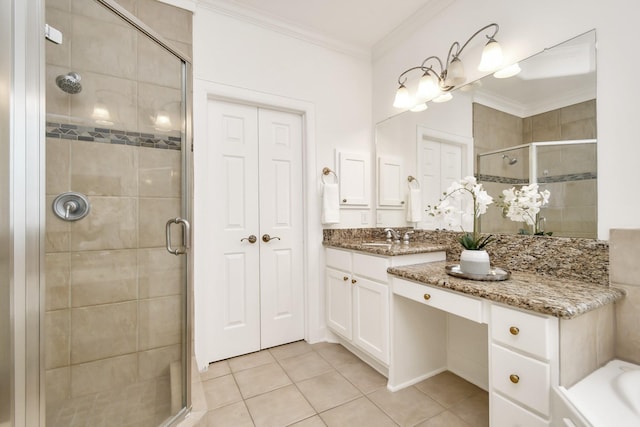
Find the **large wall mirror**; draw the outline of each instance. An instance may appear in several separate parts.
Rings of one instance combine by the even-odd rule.
[[[425,207],[436,202],[452,181],[473,173],[496,201],[504,189],[537,183],[540,190],[549,190],[551,197],[539,214],[539,229],[556,236],[597,238],[596,155],[596,58],[594,30],[560,44],[519,62],[520,73],[508,78],[498,78],[490,75],[455,90],[452,99],[444,103],[430,103],[427,110],[418,113],[406,111],[376,125],[377,185],[377,226],[413,225],[417,228],[435,229],[443,225],[423,213]],[[514,222],[503,217],[500,209],[494,207],[481,218],[482,233],[520,233],[530,231],[524,223]],[[418,218],[407,214],[407,194],[419,188],[423,214]]]

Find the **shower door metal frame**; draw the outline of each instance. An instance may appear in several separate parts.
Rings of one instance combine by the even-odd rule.
[[[597,139],[581,139],[579,140],[569,140],[543,141],[533,142],[496,150],[488,151],[478,155],[479,159],[486,156],[504,153],[518,149],[528,149],[529,157],[529,165],[528,163],[529,171],[529,184],[537,183],[537,148],[545,146],[573,145],[582,144],[593,144],[597,143]]]
[[[44,52],[45,0],[10,0],[9,5],[3,2],[3,13],[0,22],[5,30],[1,34],[3,48],[0,54],[0,122],[2,129],[0,140],[9,156],[0,160],[9,170],[9,184],[0,189],[1,203],[8,203],[10,219],[9,230],[0,230],[3,245],[8,245],[8,260],[2,259],[9,270],[10,311],[9,316],[10,345],[8,367],[2,366],[10,377],[8,414],[4,407],[0,414],[0,423],[6,422],[15,427],[45,426],[45,348],[44,337],[45,279],[44,275],[45,185],[46,152],[45,145],[45,67]],[[192,179],[192,84],[191,59],[169,46],[158,34],[112,0],[96,0],[158,43],[182,62],[183,106],[182,192],[182,216],[190,220],[192,213],[191,183]],[[192,255],[186,254],[184,282],[186,286],[183,302],[185,317],[183,356],[183,409],[167,423],[174,424],[188,415],[191,405],[190,385],[191,377],[192,309]]]
[[[41,330],[44,323],[44,292],[45,162],[44,22],[44,0],[12,0],[4,3],[1,23],[3,27],[0,65],[0,124],[3,131],[0,142],[3,146],[1,161],[3,169],[8,168],[8,183],[3,183],[1,203],[9,203],[0,213],[8,216],[9,229],[0,231],[6,251],[0,254],[4,266],[8,266],[9,304],[10,359],[7,373],[9,377],[9,415],[0,410],[0,424],[21,427],[44,425],[44,335]]]

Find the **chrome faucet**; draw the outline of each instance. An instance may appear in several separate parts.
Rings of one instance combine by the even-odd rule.
[[[386,238],[387,242],[391,242],[398,243],[400,242],[400,233],[395,230],[391,228],[385,228],[384,231],[386,234]]]

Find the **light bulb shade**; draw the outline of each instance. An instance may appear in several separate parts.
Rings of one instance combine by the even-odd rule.
[[[432,99],[440,94],[440,89],[436,80],[436,79],[427,72],[421,77],[419,83],[416,97],[420,100],[428,101]]]
[[[456,86],[461,84],[465,82],[466,80],[464,68],[462,61],[456,57],[450,63],[447,69],[446,77],[444,83],[447,86]]]
[[[424,102],[423,102],[416,105],[409,110],[412,112],[418,112],[425,111],[428,107],[426,103]]]
[[[402,83],[396,93],[395,99],[393,104],[394,108],[405,109],[412,107],[412,103],[407,89]]]
[[[497,71],[492,75],[496,78],[508,78],[516,75],[521,72],[521,68],[520,68],[518,63],[516,63]]]
[[[498,42],[492,39],[485,45],[483,50],[481,60],[477,70],[485,72],[495,70],[502,66],[503,60],[502,51],[500,46]]]
[[[446,92],[433,99],[433,102],[438,103],[440,103],[448,101],[452,99],[453,97],[451,93],[450,92]]]

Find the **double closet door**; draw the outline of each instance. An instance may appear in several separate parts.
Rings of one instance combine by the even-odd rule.
[[[298,340],[304,339],[303,267],[302,123],[299,115],[249,106],[209,100],[208,111],[208,161],[209,173],[212,179],[207,195],[217,202],[217,208],[210,212],[208,251],[215,275],[207,279],[214,290],[209,306],[212,311],[213,325],[209,325],[209,338],[214,348],[211,362]]]

